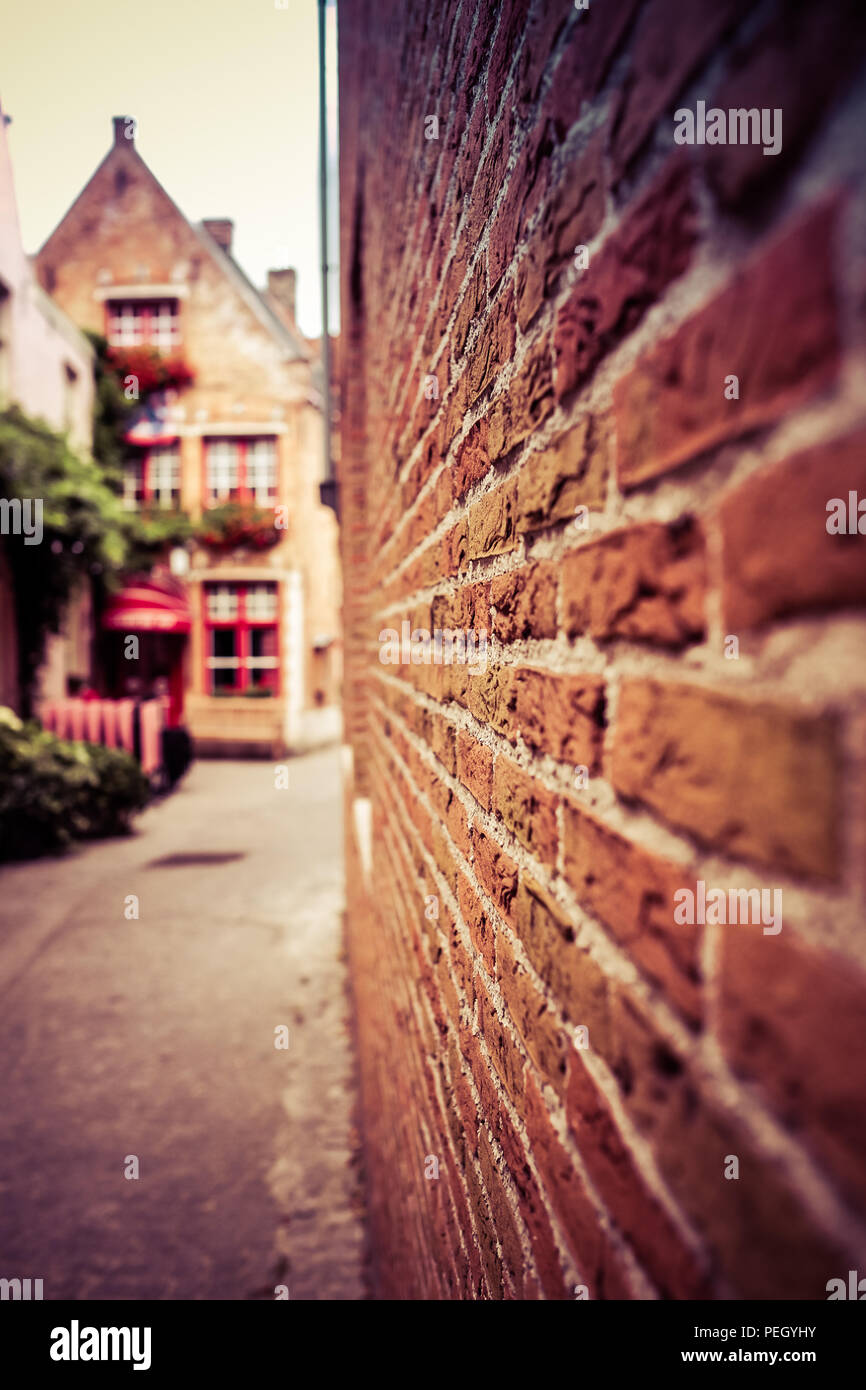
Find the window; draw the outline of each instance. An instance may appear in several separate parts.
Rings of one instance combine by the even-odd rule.
[[[180,501],[180,473],[178,444],[155,446],[126,462],[124,473],[124,505],[130,509],[143,505],[152,505],[166,509],[178,506]]]
[[[162,300],[108,301],[108,340],[110,345],[126,347],[148,345],[164,353],[169,353],[177,347],[180,342],[178,301],[173,299]]]
[[[205,590],[206,663],[209,693],[213,695],[258,692],[277,693],[279,685],[278,595],[276,583],[206,583]]]
[[[208,506],[215,506],[228,501],[251,502],[263,507],[275,503],[277,495],[277,475],[276,442],[274,438],[251,439],[211,439],[206,442],[206,493]]]
[[[257,439],[249,442],[246,447],[246,486],[259,505],[265,505],[276,498],[277,489],[275,440],[271,439]]]

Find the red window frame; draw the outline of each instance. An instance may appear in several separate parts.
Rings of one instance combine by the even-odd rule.
[[[105,301],[105,336],[109,346],[124,348],[144,346],[158,346],[158,350],[168,355],[179,350],[181,339],[181,316],[180,301],[178,297],[167,296],[141,300],[124,298],[120,296]],[[128,306],[143,312],[135,317],[140,318],[142,326],[142,334],[136,343],[115,343],[112,334],[112,320],[116,316],[114,310],[124,308]],[[172,343],[168,347],[154,342],[152,325],[157,311],[167,305],[171,306],[173,310],[172,316],[175,327]]]
[[[202,492],[205,509],[222,505],[228,502],[234,502],[265,507],[276,506],[279,498],[280,462],[276,436],[264,435],[249,436],[208,436],[204,441],[203,472]],[[237,486],[234,496],[223,496],[212,497],[209,476],[210,450],[212,446],[229,444],[237,449]],[[248,487],[248,454],[250,446],[261,443],[269,443],[273,448],[274,466],[273,494],[262,501],[257,501],[255,488]]]
[[[154,445],[149,448],[144,448],[127,459],[124,465],[124,505],[132,509],[152,504],[157,497],[151,478],[152,453],[154,452]],[[133,498],[131,504],[126,491],[126,466],[130,463],[140,463],[142,467],[142,484],[143,496],[141,501]],[[167,503],[158,498],[158,504],[161,509],[168,510],[179,509],[181,499],[181,474],[179,446],[172,444],[158,446],[163,449],[173,448],[177,457],[177,497],[171,499]]]
[[[231,687],[221,686],[221,693],[243,695],[250,689],[269,688],[276,699],[281,693],[281,642],[280,638],[279,585],[274,581],[205,581],[203,588],[204,659],[204,681],[206,692],[210,697],[218,697],[214,684],[214,668],[209,665],[212,655],[212,631],[233,629],[236,633],[236,681]],[[253,668],[247,664],[251,657],[252,631],[272,630],[275,635],[275,667],[257,668],[264,671],[272,678],[255,686],[251,678]],[[210,616],[208,599],[210,592],[224,584],[235,591],[238,600],[236,617],[216,620]],[[274,591],[276,602],[276,617],[260,619],[247,613],[247,595],[249,590],[258,588],[265,583]]]

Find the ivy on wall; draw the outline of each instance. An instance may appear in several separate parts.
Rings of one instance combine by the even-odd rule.
[[[109,348],[104,337],[88,334],[95,353],[95,391],[92,458],[75,451],[64,436],[14,406],[0,413],[0,499],[41,502],[42,538],[38,544],[26,544],[24,535],[0,535],[11,573],[16,611],[20,705],[25,716],[30,715],[35,683],[49,633],[58,632],[67,606],[78,585],[86,581],[102,592],[119,582],[121,573],[145,572],[172,545],[182,544],[193,533],[189,518],[178,512],[130,512],[122,505],[123,465],[127,452],[125,438],[133,416],[152,393],[191,382],[192,372],[179,360],[163,359],[149,349],[123,354]],[[124,388],[131,375],[137,379],[133,396]]]
[[[29,713],[33,688],[48,634],[58,631],[66,606],[77,585],[87,576],[107,577],[124,563],[127,545],[121,501],[96,462],[73,451],[64,437],[14,407],[0,413],[0,498],[41,503],[41,539],[38,544],[26,544],[26,536],[9,534],[1,538],[9,564],[15,598],[21,702],[25,713]]]

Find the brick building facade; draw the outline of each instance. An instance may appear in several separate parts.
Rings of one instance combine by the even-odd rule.
[[[340,675],[339,574],[335,516],[320,504],[322,405],[316,362],[294,321],[294,271],[271,272],[268,291],[258,292],[232,257],[232,222],[223,218],[192,225],[167,195],[137,151],[135,120],[117,116],[111,150],[36,257],[41,284],[80,326],[100,333],[120,352],[152,348],[165,358],[181,358],[194,374],[193,384],[174,391],[130,430],[125,494],[130,507],[177,508],[198,522],[228,504],[273,516],[269,546],[192,544],[183,579],[187,612],[173,601],[179,585],[158,571],[153,589],[133,589],[113,607],[105,657],[110,681],[130,670],[118,645],[143,622],[140,674],[169,680],[200,752],[281,752],[336,733]]]
[[[623,0],[478,2],[340,3],[342,290],[342,541],[346,588],[348,932],[356,991],[376,1292],[396,1298],[825,1298],[828,1281],[866,1264],[866,1135],[864,1120],[866,573],[857,498],[866,494],[864,27],[862,7]],[[679,110],[780,112],[782,145],[676,142]],[[423,635],[439,628],[487,637],[485,663],[426,660]],[[409,660],[383,661],[383,634],[406,624]],[[827,505],[852,494],[855,523],[835,534]]]

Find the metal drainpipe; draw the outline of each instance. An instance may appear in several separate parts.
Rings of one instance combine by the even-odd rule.
[[[338,487],[334,472],[331,445],[332,414],[331,409],[331,359],[329,334],[328,197],[327,162],[328,158],[326,88],[326,0],[318,0],[319,64],[320,210],[321,268],[323,393],[324,397],[324,480],[319,484],[320,499],[323,505],[331,507],[339,517]]]

